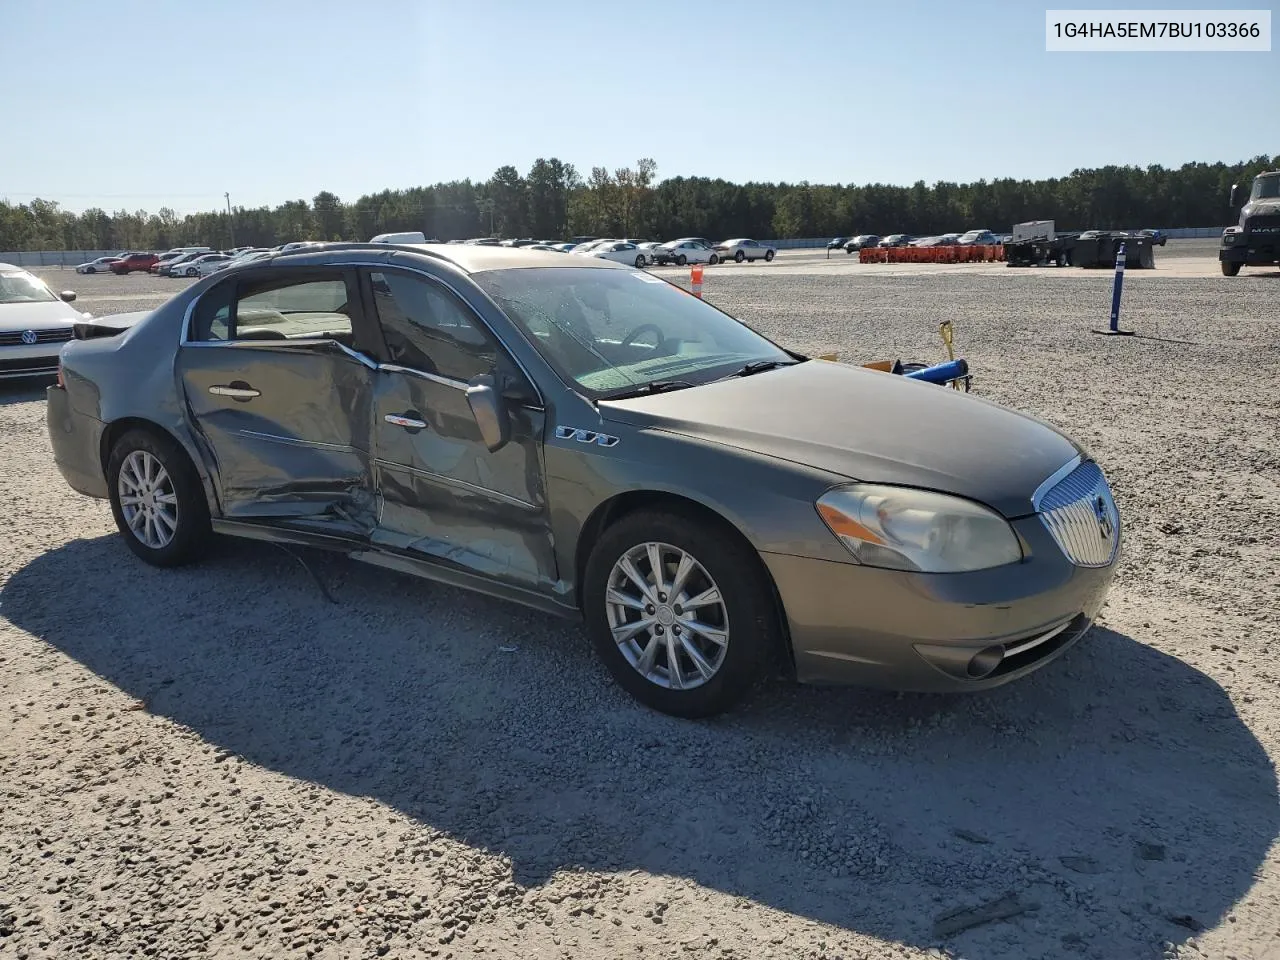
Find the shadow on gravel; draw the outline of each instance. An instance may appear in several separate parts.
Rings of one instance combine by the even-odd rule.
[[[9,380],[0,380],[0,406],[19,403],[34,402],[44,400],[47,386],[57,381],[52,375],[47,377],[28,378]]]
[[[1097,628],[1064,659],[1018,684],[972,697],[905,696],[776,684],[734,716],[698,725],[641,710],[607,681],[575,624],[332,557],[245,542],[220,543],[203,565],[169,572],[146,568],[114,537],[70,542],[18,570],[0,593],[4,616],[230,755],[334,791],[372,797],[475,848],[510,857],[517,882],[536,885],[561,868],[672,874],[778,910],[898,941],[1014,955],[1030,936],[1055,955],[1139,958],[1220,920],[1249,888],[1278,831],[1280,808],[1272,765],[1219,686],[1185,664],[1118,633]],[[946,938],[933,930],[939,915],[1011,893],[1035,910]],[[339,602],[328,602],[298,556]]]

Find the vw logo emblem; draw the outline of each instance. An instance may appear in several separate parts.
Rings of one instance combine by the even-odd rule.
[[[1101,536],[1105,540],[1110,540],[1114,531],[1114,527],[1107,504],[1104,498],[1100,495],[1095,498],[1094,505],[1094,510],[1098,524]]]
[[[32,330],[27,330],[21,333],[21,340],[23,344],[29,345],[33,345],[37,343],[38,339],[36,332]]]

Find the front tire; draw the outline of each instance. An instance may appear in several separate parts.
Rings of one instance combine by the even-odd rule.
[[[636,268],[643,268],[645,265],[645,258],[643,254],[639,254],[636,258],[634,264]]]
[[[147,430],[135,429],[129,431],[115,443],[108,459],[107,474],[111,509],[119,531],[132,551],[145,562],[160,567],[178,566],[192,561],[201,554],[210,536],[210,521],[207,502],[201,481],[189,457],[172,439]]]
[[[738,250],[734,255],[734,259],[736,263],[740,264],[745,260],[745,255],[742,250]]]
[[[606,530],[592,550],[584,578],[584,611],[591,642],[616,681],[641,703],[660,712],[689,719],[717,715],[736,705],[761,680],[772,653],[782,649],[782,633],[772,585],[755,553],[729,532],[686,510],[656,510],[631,513]]]
[[[87,274],[95,274],[97,270],[93,267],[87,267],[83,272]]]
[[[717,265],[720,261],[718,255],[712,254],[709,260],[709,265]]]
[[[189,278],[195,278],[198,274],[198,270],[195,268],[189,268],[185,271],[185,275]]]
[[[767,250],[764,258],[766,262],[771,262],[775,256],[775,252],[772,250]]]
[[[1239,262],[1221,261],[1220,265],[1223,276],[1234,277],[1239,274],[1242,264]]]
[[[687,257],[684,255],[679,255],[676,259],[677,266],[684,267],[687,263]]]

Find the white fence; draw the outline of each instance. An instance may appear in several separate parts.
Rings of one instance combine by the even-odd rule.
[[[25,267],[48,267],[71,268],[100,257],[117,255],[120,250],[105,250],[45,251],[0,252],[0,262]],[[1198,228],[1175,228],[1160,231],[1173,239],[1199,238],[1203,239],[1220,237],[1224,227],[1202,227]],[[779,249],[825,248],[831,237],[814,238],[796,238],[766,241]]]

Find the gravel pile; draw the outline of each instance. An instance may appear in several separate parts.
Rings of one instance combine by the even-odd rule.
[[[1280,429],[1277,277],[1184,279],[1130,274],[1124,320],[1148,338],[1093,337],[1109,306],[1109,277],[1051,270],[893,278],[856,265],[838,275],[786,273],[758,264],[708,273],[706,297],[790,345],[851,360],[943,357],[936,322],[954,319],[957,351],[972,363],[979,394],[1058,423],[1087,444],[1111,475],[1126,525],[1126,556],[1102,623],[1062,660],[1020,683],[972,698],[804,688],[778,682],[733,716],[695,725],[646,712],[610,684],[573,623],[323,555],[246,542],[222,542],[202,566],[167,572],[144,567],[116,538],[106,506],[71,494],[51,464],[40,392],[0,385],[0,498],[6,530],[0,550],[0,957],[706,957],[1263,958],[1280,952],[1280,810],[1273,762],[1280,750]],[[84,308],[100,313],[144,308],[178,284],[134,278],[75,278]]]

